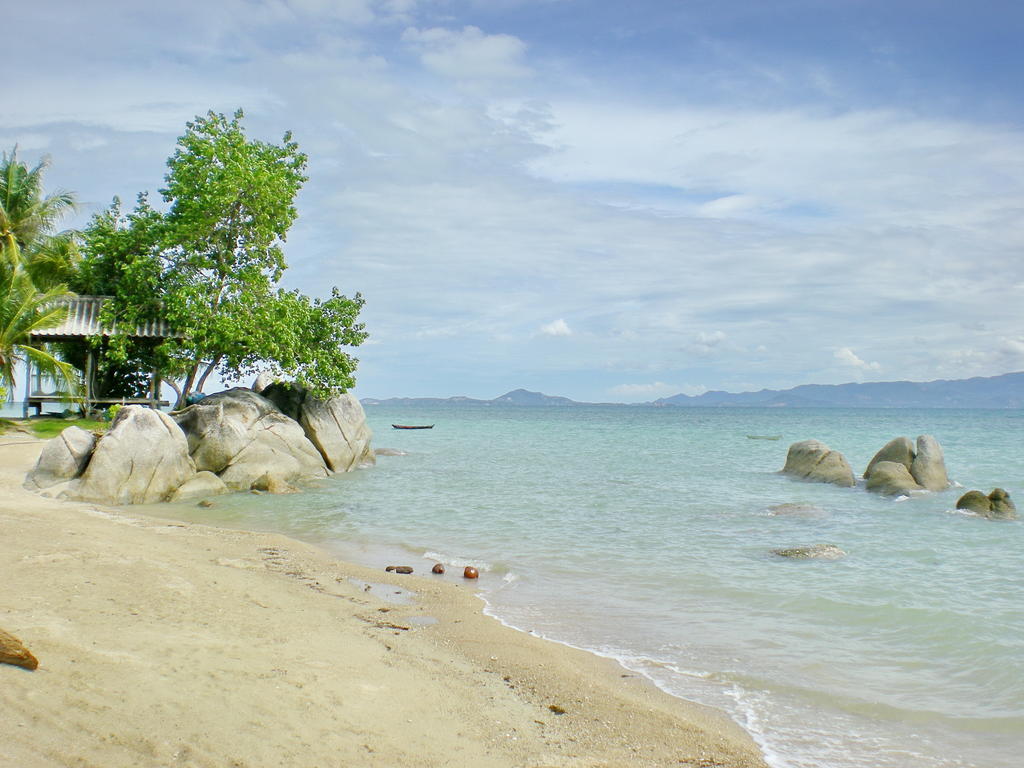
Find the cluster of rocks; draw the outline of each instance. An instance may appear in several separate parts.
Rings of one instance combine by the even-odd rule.
[[[942,448],[934,437],[927,435],[917,436],[916,446],[906,437],[895,438],[885,445],[870,461],[863,475],[868,490],[885,495],[899,495],[914,491],[926,490],[936,492],[950,487]]]
[[[957,509],[972,512],[980,516],[991,519],[1017,519],[1016,507],[1005,490],[1001,488],[996,488],[986,496],[983,492],[976,490],[969,491],[959,498],[956,505]]]
[[[867,489],[885,495],[896,495],[915,490],[939,491],[948,487],[949,483],[941,447],[934,437],[923,435],[918,437],[916,446],[906,437],[895,438],[875,454],[864,473]],[[835,484],[844,487],[853,487],[856,483],[853,471],[843,454],[816,440],[808,440],[791,444],[782,473],[810,481]]]
[[[882,495],[902,495],[915,491],[942,491],[950,487],[942,449],[937,440],[929,435],[917,436],[916,444],[906,437],[896,437],[874,455],[863,474],[866,489]],[[816,440],[804,440],[790,446],[782,473],[809,481],[835,484],[844,487],[853,487],[856,483],[853,472],[846,458],[839,452]],[[1015,506],[1004,489],[996,488],[987,496],[980,491],[971,491],[963,495],[957,502],[956,508],[970,511],[991,519],[1012,519],[1016,517]]]
[[[362,406],[351,393],[320,401],[297,385],[273,384],[259,393],[247,388],[236,388],[209,396],[172,415],[139,406],[126,406],[119,411],[107,432],[99,436],[73,426],[45,445],[37,463],[26,479],[26,487],[60,497],[107,504],[130,504],[179,501],[234,491],[260,490],[276,493],[295,491],[295,483],[353,469],[375,461]]]

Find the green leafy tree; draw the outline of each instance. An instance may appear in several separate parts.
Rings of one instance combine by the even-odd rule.
[[[82,267],[82,290],[112,282],[103,292],[116,298],[109,305],[112,317],[125,326],[160,315],[181,335],[156,348],[164,378],[177,390],[179,407],[194,389],[201,390],[212,372],[231,382],[264,370],[292,378],[322,397],[353,386],[356,360],[344,350],[366,340],[364,328],[357,320],[363,301],[359,294],[350,299],[333,289],[329,299],[314,299],[278,287],[286,265],[282,247],[297,213],[293,202],[304,181],[307,159],[287,132],[280,145],[249,139],[242,125],[243,113],[239,110],[231,119],[213,112],[189,122],[169,162],[162,195],[169,208],[163,215],[151,209],[144,198],[128,217],[114,210],[94,220],[86,234],[87,245]]]
[[[8,398],[13,398],[16,365],[30,362],[58,384],[59,390],[70,398],[76,395],[80,388],[78,375],[73,366],[57,358],[43,345],[33,343],[31,333],[51,328],[60,323],[67,316],[67,308],[57,301],[67,293],[60,287],[43,292],[38,291],[27,272],[19,265],[2,264],[0,268],[0,387],[6,389]]]

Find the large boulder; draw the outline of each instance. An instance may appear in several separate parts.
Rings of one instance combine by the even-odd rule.
[[[311,442],[316,446],[328,467],[335,472],[349,471],[363,464],[374,463],[375,455],[371,448],[372,433],[366,423],[365,414],[357,398],[350,393],[337,395],[325,401],[312,396],[302,387],[294,384],[274,383],[264,390],[263,395],[276,404],[285,414],[298,422]]]
[[[863,475],[865,479],[869,478],[876,465],[881,462],[892,462],[903,464],[909,472],[911,468],[915,455],[914,445],[907,437],[897,437],[892,440],[876,453],[865,470]]]
[[[329,473],[321,455],[306,437],[301,427],[294,421],[279,413],[270,413],[253,424],[250,432],[252,439],[232,460],[219,476],[231,490],[246,490],[255,488],[275,492],[282,490],[291,490],[292,484],[307,479],[326,477]]]
[[[916,454],[913,459],[910,469],[911,474],[919,485],[930,491],[943,491],[950,485],[941,446],[935,438],[929,435],[922,435],[917,437]]]
[[[46,442],[35,465],[26,478],[25,487],[31,490],[39,490],[48,488],[77,477],[85,470],[96,444],[95,434],[76,426],[69,426],[60,435]]]
[[[790,446],[782,473],[810,481],[835,484],[845,487],[853,487],[855,483],[853,472],[848,462],[840,452],[831,450],[828,446],[816,440],[806,440],[795,443]]]
[[[98,440],[87,467],[71,496],[76,499],[108,504],[132,504],[162,502],[168,499],[175,490],[195,474],[195,468],[188,450],[188,442],[183,432],[171,418],[162,412],[136,405],[128,405],[120,410],[106,433]]]
[[[900,495],[917,490],[923,490],[921,486],[917,483],[909,470],[904,464],[891,461],[883,461],[876,463],[866,481],[866,490],[885,495]]]
[[[326,477],[328,473],[324,460],[298,423],[284,414],[273,402],[247,388],[234,388],[208,397],[176,414],[176,420],[187,435],[190,450],[198,468],[216,473],[230,490],[269,490],[273,492],[292,490],[293,484],[305,479]]]
[[[187,436],[190,454],[195,462],[197,470],[219,473],[227,467],[238,453],[242,451],[251,440],[250,432],[254,424],[266,415],[279,412],[275,406],[251,390],[240,388],[235,388],[208,396],[175,414],[175,420]]]

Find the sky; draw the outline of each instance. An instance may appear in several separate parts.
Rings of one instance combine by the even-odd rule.
[[[83,226],[116,195],[129,202],[146,189],[156,198],[176,139],[195,115],[244,109],[250,136],[277,143],[288,129],[309,157],[309,180],[297,199],[299,218],[287,237],[285,285],[315,296],[362,293],[369,340],[356,351],[358,397],[465,395],[490,399],[518,386],[587,401],[641,402],[675,394],[786,388],[800,384],[982,377],[1024,369],[1024,45],[1024,4],[1007,0],[346,0],[180,0],[160,3],[60,0],[25,3],[5,0],[7,97],[0,113],[0,145],[32,162],[50,156],[46,188],[72,190],[82,205],[66,226]]]

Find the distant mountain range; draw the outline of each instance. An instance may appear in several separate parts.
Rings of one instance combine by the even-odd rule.
[[[415,406],[426,405],[442,406],[461,405],[496,405],[494,404],[525,406],[564,406],[595,405],[591,403],[582,403],[563,397],[546,395],[538,392],[533,392],[522,389],[517,389],[491,400],[476,399],[463,396],[458,396],[447,398],[392,398],[381,400],[370,398],[365,398],[360,401],[364,406],[381,405]]]
[[[679,394],[640,405],[650,407],[776,407],[953,408],[982,408],[1003,409],[1024,408],[1024,371],[992,377],[978,377],[960,380],[939,380],[928,382],[879,382],[832,385],[802,385],[786,390],[761,390],[757,392],[736,393],[710,391],[698,396]],[[564,397],[552,396],[517,388],[491,401],[464,397],[438,398],[391,398],[384,400],[366,398],[361,401],[365,406],[382,405],[413,406],[505,405],[526,406],[570,406],[589,405],[622,406],[616,403],[582,403]]]

